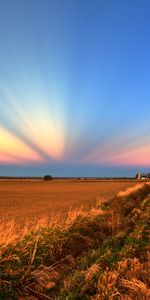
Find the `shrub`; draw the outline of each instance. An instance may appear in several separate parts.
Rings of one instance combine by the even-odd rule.
[[[48,180],[52,180],[54,178],[50,175],[45,175],[43,179],[43,180],[48,181]]]

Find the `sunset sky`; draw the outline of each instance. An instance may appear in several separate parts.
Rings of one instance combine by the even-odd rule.
[[[133,176],[138,171],[150,170],[150,1],[142,0],[37,0],[0,0],[0,175],[6,175],[41,176],[48,173],[57,176]]]

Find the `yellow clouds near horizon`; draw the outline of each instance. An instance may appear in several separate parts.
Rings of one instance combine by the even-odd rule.
[[[0,127],[0,163],[5,163],[3,164],[12,163],[25,163],[28,161],[36,162],[41,161],[41,157],[33,150],[32,149],[13,134],[4,128],[2,127]]]
[[[65,142],[64,133],[62,124],[58,120],[55,123],[53,119],[51,123],[49,119],[46,115],[44,119],[44,117],[39,115],[38,118],[35,116],[32,117],[32,121],[26,120],[25,124],[25,128],[23,131],[26,133],[29,140],[44,153],[52,159],[60,161],[63,157]]]
[[[31,105],[25,102],[22,106],[17,105],[17,103],[13,105],[14,110],[8,109],[7,114],[4,110],[6,118],[9,115],[9,125],[13,124],[13,132],[15,133],[17,132],[21,138],[27,142],[28,144],[33,146],[33,149],[36,149],[38,153],[40,153],[44,160],[50,160],[48,159],[59,161],[63,159],[64,150],[65,146],[65,133],[64,124],[65,122],[61,113],[59,109],[55,110],[54,111],[47,106],[43,108],[42,100],[38,100],[38,106],[36,101],[33,100],[35,99],[31,99]],[[7,142],[4,149],[7,150]]]

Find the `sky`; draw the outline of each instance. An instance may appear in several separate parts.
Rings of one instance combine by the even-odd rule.
[[[0,0],[0,175],[15,176],[42,176],[46,174],[57,176],[134,176],[136,172],[150,170],[150,20],[149,16],[150,8],[150,2],[145,0],[12,0]]]

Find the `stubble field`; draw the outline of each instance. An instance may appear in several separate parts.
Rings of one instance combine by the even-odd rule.
[[[42,300],[46,299],[59,300],[102,300],[106,299],[131,300],[150,300],[150,279],[149,275],[150,261],[150,184],[127,181],[86,181],[65,181],[48,182],[36,181],[0,182],[1,216],[16,220],[18,227],[13,227],[13,221],[0,223],[0,299],[24,300],[29,299]],[[55,217],[60,212],[64,218],[68,211],[74,208],[78,209],[75,214],[69,213],[69,217],[64,220]],[[50,218],[50,223],[45,222],[42,224],[37,222],[41,217],[52,216],[53,212],[55,222]],[[36,224],[20,226],[28,218],[35,218]],[[99,204],[96,209],[81,210],[81,206],[89,208],[94,205],[99,197]]]
[[[44,217],[50,218],[55,216],[59,214],[65,217],[70,210],[79,209],[83,207],[88,209],[95,206],[98,199],[103,197],[110,198],[120,191],[132,186],[137,183],[133,181],[87,181],[55,180],[46,182],[42,181],[23,181],[0,181],[0,218],[2,222],[7,221],[14,220],[17,224],[24,225],[26,221],[36,221],[36,222]]]

